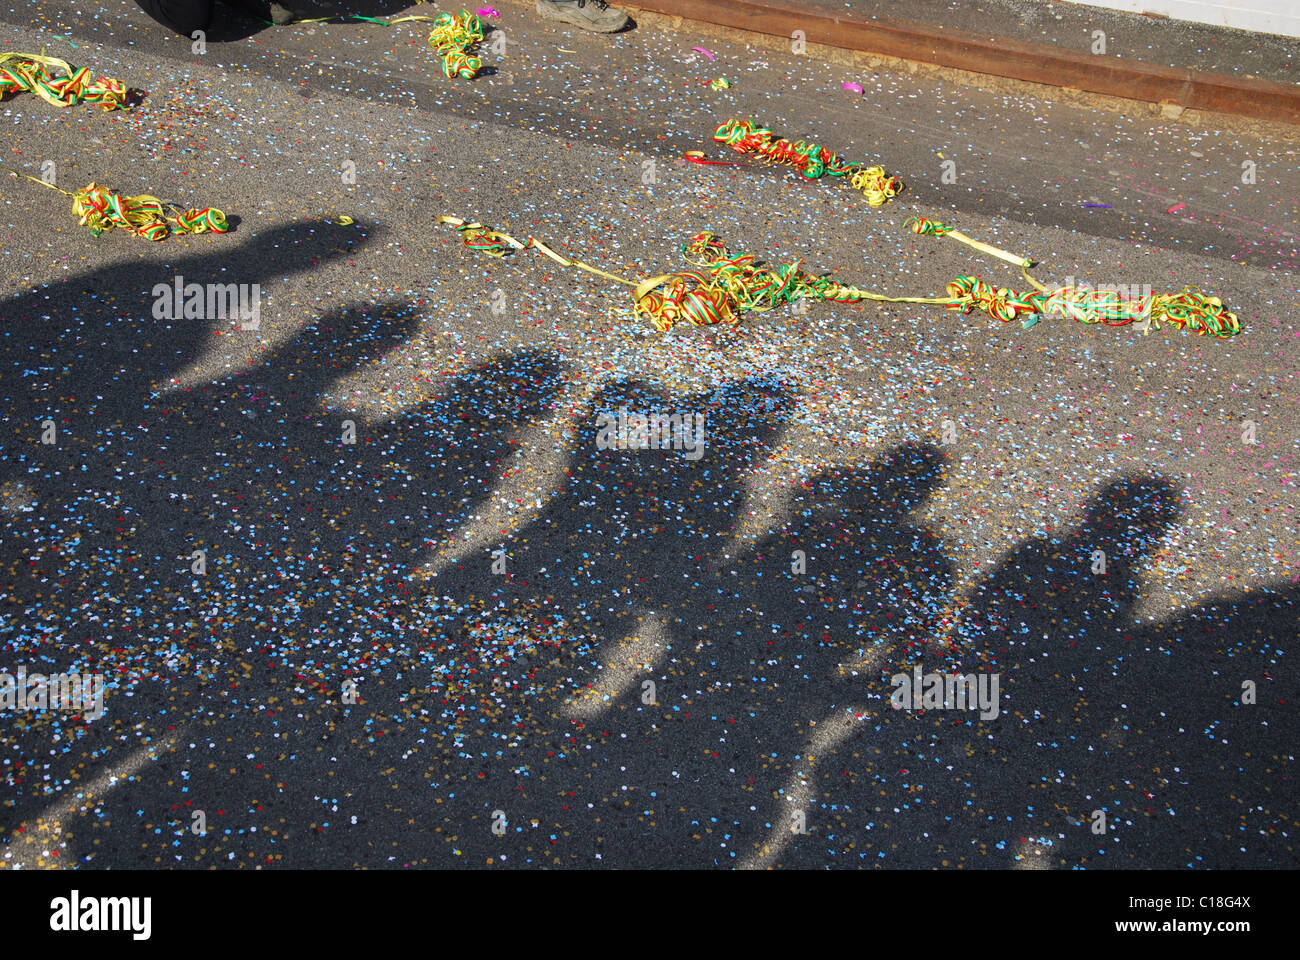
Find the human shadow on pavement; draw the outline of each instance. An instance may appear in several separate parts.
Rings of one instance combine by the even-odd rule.
[[[370,642],[376,624],[418,614],[410,579],[434,542],[462,524],[485,500],[519,429],[552,405],[561,368],[549,354],[525,351],[484,361],[450,380],[441,396],[394,417],[370,417],[321,405],[340,378],[409,338],[415,318],[404,305],[348,310],[323,317],[249,372],[147,402],[140,423],[156,440],[134,443],[131,455],[160,468],[114,477],[112,515],[132,518],[129,530],[109,525],[84,530],[78,550],[102,561],[53,606],[38,596],[14,596],[32,616],[61,612],[62,642],[40,651],[52,661],[88,644],[96,669],[110,660],[121,668],[121,684],[108,692],[109,716],[78,727],[76,745],[82,752],[118,738],[130,745],[110,750],[104,768],[128,766],[148,742],[182,731],[204,762],[192,762],[185,749],[133,770],[133,789],[97,799],[93,844],[72,843],[69,853],[103,866],[158,862],[140,850],[141,833],[131,828],[133,809],[176,817],[175,836],[187,836],[186,801],[206,797],[201,810],[240,811],[239,795],[250,785],[248,758],[259,742],[300,743],[322,751],[340,714],[341,687],[350,677],[369,678],[379,663],[424,662],[437,641],[413,626],[409,650]],[[299,747],[283,779],[313,795],[329,761]],[[39,815],[55,800],[18,779],[20,800],[5,818],[19,823]],[[31,757],[48,728],[31,730],[19,746]],[[192,547],[206,550],[206,571],[196,577],[189,561]],[[30,634],[12,646],[16,653],[37,654]],[[310,837],[306,823],[287,817],[297,836]],[[151,737],[121,736],[142,723]]]
[[[801,766],[806,738],[827,715],[856,700],[873,661],[925,642],[934,629],[953,574],[938,540],[913,519],[939,478],[942,457],[930,446],[908,443],[884,452],[864,468],[829,470],[797,486],[786,524],[747,548],[727,542],[724,535],[738,525],[744,478],[755,465],[742,451],[761,451],[776,441],[765,418],[739,430],[728,425],[711,428],[709,453],[693,467],[652,451],[597,451],[589,440],[565,496],[517,539],[529,547],[518,568],[534,571],[601,555],[606,559],[582,569],[595,594],[573,608],[553,593],[547,603],[580,624],[589,609],[598,618],[599,670],[570,658],[539,671],[533,682],[557,703],[543,711],[521,697],[502,708],[521,725],[504,762],[489,766],[467,749],[460,765],[467,772],[444,830],[459,822],[458,844],[469,864],[503,852],[523,863],[660,868],[736,865],[761,842],[776,818],[789,819],[774,797]],[[498,808],[509,816],[508,836],[495,839],[488,829],[488,814]],[[866,580],[889,602],[866,605],[852,595]],[[743,411],[765,408],[763,394],[734,404]],[[635,398],[604,398],[604,406],[638,408]],[[654,704],[646,704],[646,681],[653,682]],[[687,410],[702,400],[677,398]],[[662,396],[640,404],[668,406]],[[619,600],[611,617],[610,592]]]
[[[410,309],[395,305],[330,314],[244,374],[158,398],[139,387],[195,352],[187,340],[114,366],[83,359],[117,308],[68,328],[51,353],[31,331],[5,346],[12,361],[42,360],[36,401],[14,388],[4,400],[31,422],[76,381],[118,385],[102,430],[52,480],[83,506],[67,511],[56,498],[5,519],[5,567],[24,572],[6,603],[5,651],[65,668],[87,649],[121,674],[108,718],[73,730],[32,722],[5,745],[16,802],[5,810],[8,852],[32,857],[12,831],[68,798],[43,787],[86,767],[121,775],[63,829],[66,856],[96,866],[625,866],[1289,866],[1288,763],[1284,644],[1297,635],[1294,587],[1210,600],[1172,618],[1138,620],[1145,565],[1178,516],[1178,491],[1158,476],[1110,480],[1063,539],[1029,539],[999,561],[967,597],[954,597],[955,565],[919,515],[943,472],[943,455],[922,443],[892,447],[862,467],[829,469],[795,487],[785,523],[753,544],[736,540],[751,478],[778,444],[796,400],[779,381],[752,379],[686,398],[634,381],[608,385],[580,416],[560,488],[519,531],[501,533],[501,551],[456,552],[455,539],[489,499],[519,432],[554,406],[561,367],[545,352],[498,356],[457,375],[435,400],[387,419],[320,405],[338,382],[410,335]],[[1001,675],[999,714],[893,709],[891,677],[915,667]],[[594,415],[626,409],[703,412],[708,436],[698,460],[679,450],[601,449]],[[209,548],[208,580],[188,575],[187,550],[197,542]],[[418,569],[438,551],[454,554],[433,579]],[[1258,683],[1257,705],[1238,704],[1243,679]],[[1108,832],[1090,832],[1092,809],[1107,811]],[[49,545],[76,518],[79,536]],[[146,738],[167,748],[145,763]],[[190,829],[202,809],[208,833]]]
[[[549,591],[543,605],[579,625],[592,616],[595,651],[542,666],[518,697],[497,687],[491,711],[445,757],[454,800],[444,800],[430,823],[459,853],[448,862],[411,834],[402,844],[435,862],[486,863],[645,867],[773,866],[1006,867],[1291,865],[1283,836],[1295,827],[1285,805],[1289,756],[1279,650],[1296,632],[1295,589],[1271,590],[1252,602],[1210,601],[1177,618],[1144,624],[1136,615],[1151,552],[1178,518],[1178,492],[1159,476],[1125,476],[1106,483],[1065,538],[1028,540],[1001,560],[959,609],[951,593],[953,567],[936,537],[913,518],[939,477],[941,457],[933,448],[906,444],[859,471],[830,471],[808,484],[781,533],[738,556],[717,547],[702,556],[648,505],[681,503],[686,490],[725,509],[721,515],[679,524],[685,532],[730,526],[728,473],[712,483],[668,481],[663,454],[628,463],[589,452],[573,475],[600,477],[573,490],[533,528],[521,533],[517,569],[552,573],[575,560],[602,599],[568,604]],[[1000,674],[999,712],[895,710],[891,678],[920,664],[925,671]],[[1240,748],[1226,765],[1206,754],[1199,741],[1221,727]],[[1234,700],[1248,674],[1260,684],[1259,716]],[[806,551],[809,575],[796,594],[791,557]],[[1109,815],[1107,832],[1092,833],[1096,808]],[[539,690],[558,707],[539,709]],[[499,811],[505,835],[489,830]],[[652,679],[657,704],[644,703]]]
[[[1000,675],[1001,714],[989,720],[974,712],[895,710],[889,674],[909,674],[919,658],[902,658],[878,677],[875,709],[840,723],[841,733],[806,772],[823,837],[771,835],[780,855],[752,857],[754,866],[813,867],[843,861],[846,846],[858,853],[848,862],[897,867],[1287,867],[1297,862],[1283,837],[1296,826],[1287,802],[1293,710],[1288,714],[1283,649],[1298,634],[1297,588],[1290,586],[1203,602],[1176,616],[1136,616],[1151,553],[1179,516],[1179,493],[1171,483],[1157,476],[1126,476],[1104,483],[1077,526],[1060,539],[1031,538],[1002,559],[976,586],[955,624],[948,663],[925,657],[923,669]],[[1241,684],[1251,678],[1258,686],[1258,704],[1243,705]]]
[[[1182,494],[1169,480],[1138,473],[1105,482],[1077,526],[1061,539],[1032,538],[1003,560],[976,589],[966,616],[968,648],[1002,671],[1011,714],[997,724],[998,757],[988,756],[984,771],[1002,770],[1009,787],[990,815],[1013,825],[1014,861],[1020,865],[1115,867],[1295,867],[1297,854],[1286,849],[1282,834],[1295,828],[1294,807],[1285,800],[1293,746],[1287,742],[1296,714],[1284,703],[1295,676],[1282,653],[1300,633],[1299,589],[1292,585],[1263,586],[1240,596],[1209,598],[1171,616],[1146,589],[1147,572],[1158,544],[1180,517]],[[1171,555],[1170,562],[1214,575],[1191,558]],[[1244,680],[1256,684],[1256,704],[1242,703]]]
[[[171,263],[129,259],[21,293],[6,303],[7,321],[0,338],[0,410],[7,425],[0,451],[0,562],[7,573],[0,609],[0,642],[6,665],[53,672],[107,670],[110,683],[132,680],[108,697],[114,701],[144,679],[158,680],[163,661],[194,660],[208,640],[186,614],[182,592],[203,593],[188,575],[190,538],[205,524],[225,525],[211,490],[224,458],[238,462],[248,444],[240,441],[236,405],[222,409],[230,397],[203,387],[167,396],[168,381],[240,336],[226,319],[154,319],[155,286],[182,275],[187,282],[266,283],[354,254],[358,232],[326,224],[268,229],[245,243],[174,245]],[[51,735],[65,756],[75,747],[82,762],[131,725],[125,697],[106,718],[91,722],[48,714],[12,715],[3,732],[22,759],[9,754],[5,777],[15,799],[2,812],[7,823],[50,798],[33,770],[46,769]]]

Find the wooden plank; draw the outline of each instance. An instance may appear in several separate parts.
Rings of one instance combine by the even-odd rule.
[[[1059,49],[1051,46],[1004,40],[901,21],[858,20],[781,0],[635,0],[624,7],[772,36],[791,38],[798,29],[808,42],[916,61],[972,72],[1148,102],[1176,104],[1185,108],[1218,112],[1300,125],[1300,86],[1169,67]]]

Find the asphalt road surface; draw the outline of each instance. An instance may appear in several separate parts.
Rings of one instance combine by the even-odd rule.
[[[1296,131],[1059,93],[715,34],[647,16],[623,34],[601,38],[541,21],[528,3],[497,0],[477,79],[444,79],[423,23],[214,26],[201,53],[123,0],[0,10],[1,52],[49,53],[138,90],[128,111],[54,107],[25,92],[0,102],[5,170],[225,211],[233,230],[156,242],[79,226],[69,198],[23,178],[0,181],[4,290],[0,305],[0,670],[104,675],[103,714],[15,707],[1,712],[0,864],[10,868],[270,867],[1296,868],[1298,512]],[[1024,290],[1018,270],[948,238],[914,235],[903,221],[923,215],[1034,261],[1038,281],[1212,291],[1238,315],[1243,332],[1229,340],[1047,318],[1031,328],[922,304],[822,304],[747,314],[738,329],[656,331],[632,313],[632,289],[526,250],[495,259],[468,249],[441,215],[480,221],[633,281],[686,268],[680,246],[706,229],[740,252],[891,296],[936,297],[961,274]],[[730,116],[897,173],[906,190],[877,209],[843,183],[748,161],[711,141]],[[596,418],[624,411],[703,416],[703,452],[604,448]],[[919,671],[977,676],[997,697],[983,709],[895,707],[896,679]],[[259,322],[159,310],[173,285],[234,284],[257,298]],[[442,11],[353,1],[349,11],[375,17]],[[689,149],[739,166],[683,163]]]

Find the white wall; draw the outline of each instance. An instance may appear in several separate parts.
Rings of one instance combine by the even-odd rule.
[[[1164,14],[1172,18],[1300,38],[1300,0],[1072,0],[1087,5],[1140,13]]]

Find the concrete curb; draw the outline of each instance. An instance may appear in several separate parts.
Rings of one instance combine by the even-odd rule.
[[[796,30],[802,31],[808,42],[990,75],[1135,100],[1300,125],[1300,86],[1155,65],[1063,50],[1050,46],[997,39],[901,21],[855,20],[783,0],[731,0],[721,3],[704,0],[634,0],[623,7],[771,36],[791,38]]]

